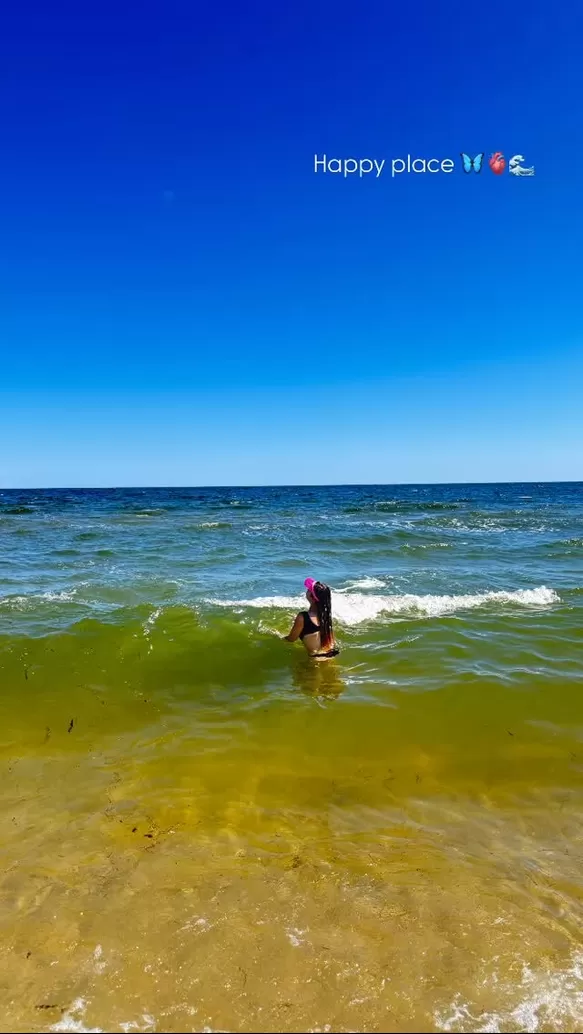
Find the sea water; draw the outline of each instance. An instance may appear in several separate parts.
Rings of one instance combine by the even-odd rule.
[[[0,492],[0,1030],[7,1031],[569,1031],[583,1028],[582,874],[583,870],[583,484]],[[308,575],[331,585],[340,658],[320,665],[280,638],[291,626]]]

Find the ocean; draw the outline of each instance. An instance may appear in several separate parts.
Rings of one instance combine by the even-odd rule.
[[[583,1029],[583,483],[289,488],[0,491],[0,988],[1,1031],[564,1032]],[[340,657],[322,665],[309,660],[300,645],[281,642],[303,600],[303,580],[310,575],[331,585]]]

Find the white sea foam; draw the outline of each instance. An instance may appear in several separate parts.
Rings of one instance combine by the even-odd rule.
[[[364,589],[385,588],[387,582],[375,577],[367,577],[355,580],[351,582],[345,587],[336,591],[340,593],[346,593],[355,589]]]
[[[83,1022],[87,1004],[86,1000],[82,998],[78,998],[72,1004],[59,1021],[51,1026],[49,1030],[53,1032],[79,1032],[79,1034],[103,1034],[103,1029],[95,1027],[91,1028],[86,1027]]]
[[[371,595],[360,593],[343,592],[333,594],[333,606],[335,619],[341,624],[353,626],[372,621],[408,616],[436,617],[495,604],[527,607],[545,607],[559,602],[560,598],[555,591],[544,586],[532,589],[453,595],[418,595],[414,594],[390,595]],[[272,596],[238,600],[226,600],[208,599],[206,603],[231,609],[244,609],[249,608],[295,610],[301,609],[305,604],[304,597]]]
[[[103,959],[103,950],[102,945],[98,944],[95,949],[93,954],[94,966],[95,972],[100,974],[106,969],[107,963]]]
[[[304,934],[308,931],[297,928],[292,928],[286,931],[286,935],[289,942],[293,947],[299,947],[303,945],[304,941]]]
[[[0,606],[7,606],[14,609],[26,609],[37,605],[39,601],[52,602],[71,602],[75,600],[77,595],[77,589],[59,591],[58,592],[48,591],[43,593],[39,593],[27,595],[7,596],[0,598]]]
[[[144,1013],[142,1016],[142,1022],[137,1022],[133,1021],[120,1023],[120,1028],[123,1034],[131,1034],[131,1032],[139,1032],[139,1034],[147,1034],[147,1032],[154,1032],[157,1026],[155,1018],[148,1013]]]
[[[144,636],[147,637],[149,636],[157,620],[162,612],[162,608],[158,606],[149,616],[144,623],[143,628]]]
[[[87,1007],[87,1000],[78,997],[63,1014],[62,1018],[56,1023],[49,1027],[50,1032],[65,1032],[73,1034],[104,1034],[103,1028],[94,1027],[90,1028],[85,1026],[84,1019]],[[121,1022],[118,1028],[126,1034],[130,1034],[135,1031],[144,1034],[155,1031],[157,1024],[155,1018],[147,1013],[143,1013],[140,1021]]]
[[[583,1030],[583,954],[578,953],[573,956],[570,966],[563,970],[549,971],[533,971],[528,965],[524,964],[521,979],[517,984],[503,984],[495,973],[485,982],[494,985],[497,1001],[505,1000],[508,1005],[495,1012],[474,1012],[459,994],[444,1013],[439,1013],[433,1018],[437,1029],[446,1032],[464,1032],[468,1034],[500,1034],[511,1029],[524,1034],[534,1034],[551,1029],[556,1030]]]

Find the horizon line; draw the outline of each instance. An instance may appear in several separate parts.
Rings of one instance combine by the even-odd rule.
[[[178,485],[127,485],[79,486],[53,485],[22,487],[0,486],[0,492],[71,491],[137,491],[156,490],[161,491],[184,490],[231,490],[272,489],[329,488],[366,488],[379,487],[383,488],[418,487],[442,487],[502,485],[583,485],[583,479],[568,479],[566,480],[531,480],[527,481],[515,480],[490,481],[380,482],[313,483],[293,484],[284,483],[264,484]]]

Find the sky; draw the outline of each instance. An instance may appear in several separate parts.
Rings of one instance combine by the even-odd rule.
[[[376,0],[355,5],[299,0],[284,10],[272,2],[225,3],[67,4],[23,3],[5,11],[0,39],[0,487],[469,482],[583,480],[583,313],[581,289],[583,137],[581,125],[583,10],[566,3],[436,0],[397,4]],[[345,176],[313,170],[315,157],[385,160],[382,175]],[[454,172],[391,174],[391,160],[408,156],[454,160]],[[487,162],[495,151],[522,155],[533,176],[493,175]],[[481,174],[462,172],[460,153],[486,154]]]

